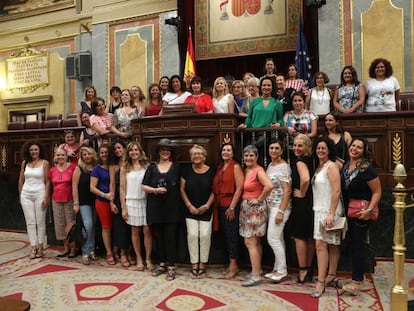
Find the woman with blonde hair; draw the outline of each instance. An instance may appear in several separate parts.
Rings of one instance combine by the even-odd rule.
[[[304,134],[299,134],[294,138],[293,147],[293,152],[295,156],[291,161],[292,177],[292,207],[289,224],[290,236],[294,239],[297,253],[299,268],[299,274],[297,280],[298,283],[311,282],[313,272],[311,268],[315,250],[315,244],[313,238],[313,233],[314,213],[312,208],[313,202],[312,190],[310,184],[311,178],[314,172],[314,165],[311,156],[311,150],[312,142],[308,135]]]
[[[219,77],[214,81],[213,88],[213,96],[214,113],[234,113],[234,100],[233,95],[229,93],[229,88],[225,78],[223,77]]]
[[[95,196],[90,190],[90,174],[97,161],[97,156],[95,150],[89,147],[81,147],[79,153],[80,157],[78,162],[78,166],[75,168],[72,179],[73,210],[76,215],[80,211],[82,219],[86,232],[86,240],[81,249],[82,253],[82,263],[86,265],[90,265],[90,260],[96,260],[98,259],[94,252],[95,246],[95,232],[96,214],[94,206]]]
[[[138,142],[132,142],[127,145],[125,161],[120,171],[120,198],[123,218],[131,227],[131,237],[132,243],[137,259],[137,271],[143,271],[144,267],[141,252],[141,230],[143,230],[144,236],[144,241],[147,269],[153,271],[153,265],[151,261],[152,241],[152,236],[150,227],[147,222],[146,209],[146,194],[141,185],[147,168],[149,163],[144,151]]]

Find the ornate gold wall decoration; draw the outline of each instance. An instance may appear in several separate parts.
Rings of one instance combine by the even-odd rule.
[[[373,59],[380,58],[385,58],[391,62],[394,70],[394,75],[398,80],[401,87],[401,91],[405,89],[404,80],[405,82],[404,71],[404,9],[395,7],[390,0],[373,0],[369,10],[361,14],[361,35],[362,57],[362,81],[369,80],[368,69]]]
[[[395,165],[400,164],[401,164],[402,148],[401,138],[397,132],[393,138],[392,147],[392,152],[393,162]]]

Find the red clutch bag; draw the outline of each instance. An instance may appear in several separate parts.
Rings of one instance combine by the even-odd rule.
[[[349,201],[348,210],[348,214],[347,212],[348,217],[353,218],[359,218],[359,211],[367,209],[370,204],[370,201],[358,199],[352,199]],[[377,205],[373,209],[369,219],[374,221],[377,220],[379,215],[379,210]]]

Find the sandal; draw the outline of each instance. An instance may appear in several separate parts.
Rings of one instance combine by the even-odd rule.
[[[175,279],[175,271],[174,267],[168,267],[168,270],[166,278],[167,281],[171,281]]]
[[[114,258],[112,254],[106,256],[106,260],[109,265],[115,265],[115,261]]]
[[[315,290],[311,292],[311,297],[315,298],[319,298],[325,293],[326,285],[325,281],[320,281],[318,278],[317,283],[322,284],[323,284],[323,287],[321,291],[319,291],[315,289]]]
[[[69,252],[71,251],[67,250],[63,253],[61,253],[55,256],[58,258],[61,258],[66,257],[71,253]]]
[[[146,259],[146,265],[147,271],[148,269],[151,273],[154,269],[154,266],[151,260],[152,259]]]
[[[344,292],[347,292],[354,296],[358,296],[360,291],[360,282],[352,280],[350,283],[345,284],[342,288]]]
[[[90,255],[88,255],[90,260],[97,261],[98,259],[98,258],[94,252],[93,251],[88,254]]]
[[[226,279],[230,279],[236,277],[238,275],[239,271],[238,269],[233,269],[235,270],[229,270],[227,274],[224,276]]]
[[[299,273],[297,277],[297,283],[303,284],[304,283],[309,281],[308,278],[309,280],[308,274],[309,272],[308,267],[299,267]],[[306,271],[306,273],[302,279],[300,278],[301,274],[301,271]]]
[[[89,256],[87,255],[82,255],[82,264],[86,265],[90,265],[90,263]]]
[[[125,268],[127,268],[131,265],[130,264],[128,260],[126,255],[121,255],[120,258],[121,265]]]
[[[198,275],[197,275],[198,277],[196,278],[202,279],[207,277],[206,273],[206,269],[204,268],[200,268],[198,271]]]
[[[143,263],[138,263],[136,266],[136,271],[141,271],[141,272],[145,270],[145,267]]]
[[[31,251],[30,256],[29,254],[29,259],[35,259],[36,257],[37,250],[36,248],[32,248]]]
[[[44,256],[43,249],[44,248],[39,248],[38,250],[37,248],[36,256],[34,257],[38,258],[42,258]]]
[[[241,284],[241,286],[245,287],[249,287],[256,286],[262,284],[262,282],[261,275],[250,274],[252,275],[250,277],[245,279]],[[259,277],[259,279],[254,279],[254,277]]]
[[[328,276],[326,282],[326,287],[332,287],[337,288],[339,287],[339,283],[337,279],[337,276],[334,274],[328,274]],[[328,281],[328,277],[329,278],[332,277],[332,279]]]
[[[199,274],[199,272],[198,268],[192,268],[190,272],[190,273],[189,277],[193,279],[197,279]]]
[[[158,276],[166,272],[166,268],[165,264],[160,264],[157,268],[152,271],[151,275],[154,276]]]

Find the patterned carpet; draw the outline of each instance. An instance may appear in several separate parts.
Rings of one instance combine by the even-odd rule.
[[[301,285],[295,282],[296,275],[295,271],[281,284],[264,283],[252,288],[244,288],[239,285],[246,272],[242,272],[236,280],[226,280],[221,278],[222,266],[209,267],[207,279],[193,280],[188,277],[189,266],[179,266],[177,270],[177,279],[170,282],[166,281],[164,276],[153,277],[147,272],[137,272],[133,268],[125,269],[119,263],[115,266],[108,266],[103,258],[87,267],[80,262],[80,257],[73,259],[56,259],[57,249],[49,247],[45,251],[46,256],[41,259],[29,260],[28,255],[30,250],[25,233],[0,232],[0,296],[25,300],[31,303],[31,310],[147,310],[177,310],[181,311],[210,310],[247,310],[251,311],[296,310],[389,310],[390,290],[393,284],[393,262],[379,260],[375,275],[368,276],[363,287],[363,293],[358,297],[338,296],[335,289],[329,287],[321,299],[310,298],[310,293],[316,284]],[[410,286],[414,286],[414,264],[405,264],[405,278],[411,275]],[[349,276],[342,275],[340,280],[344,281]],[[413,299],[411,293],[409,299]]]

